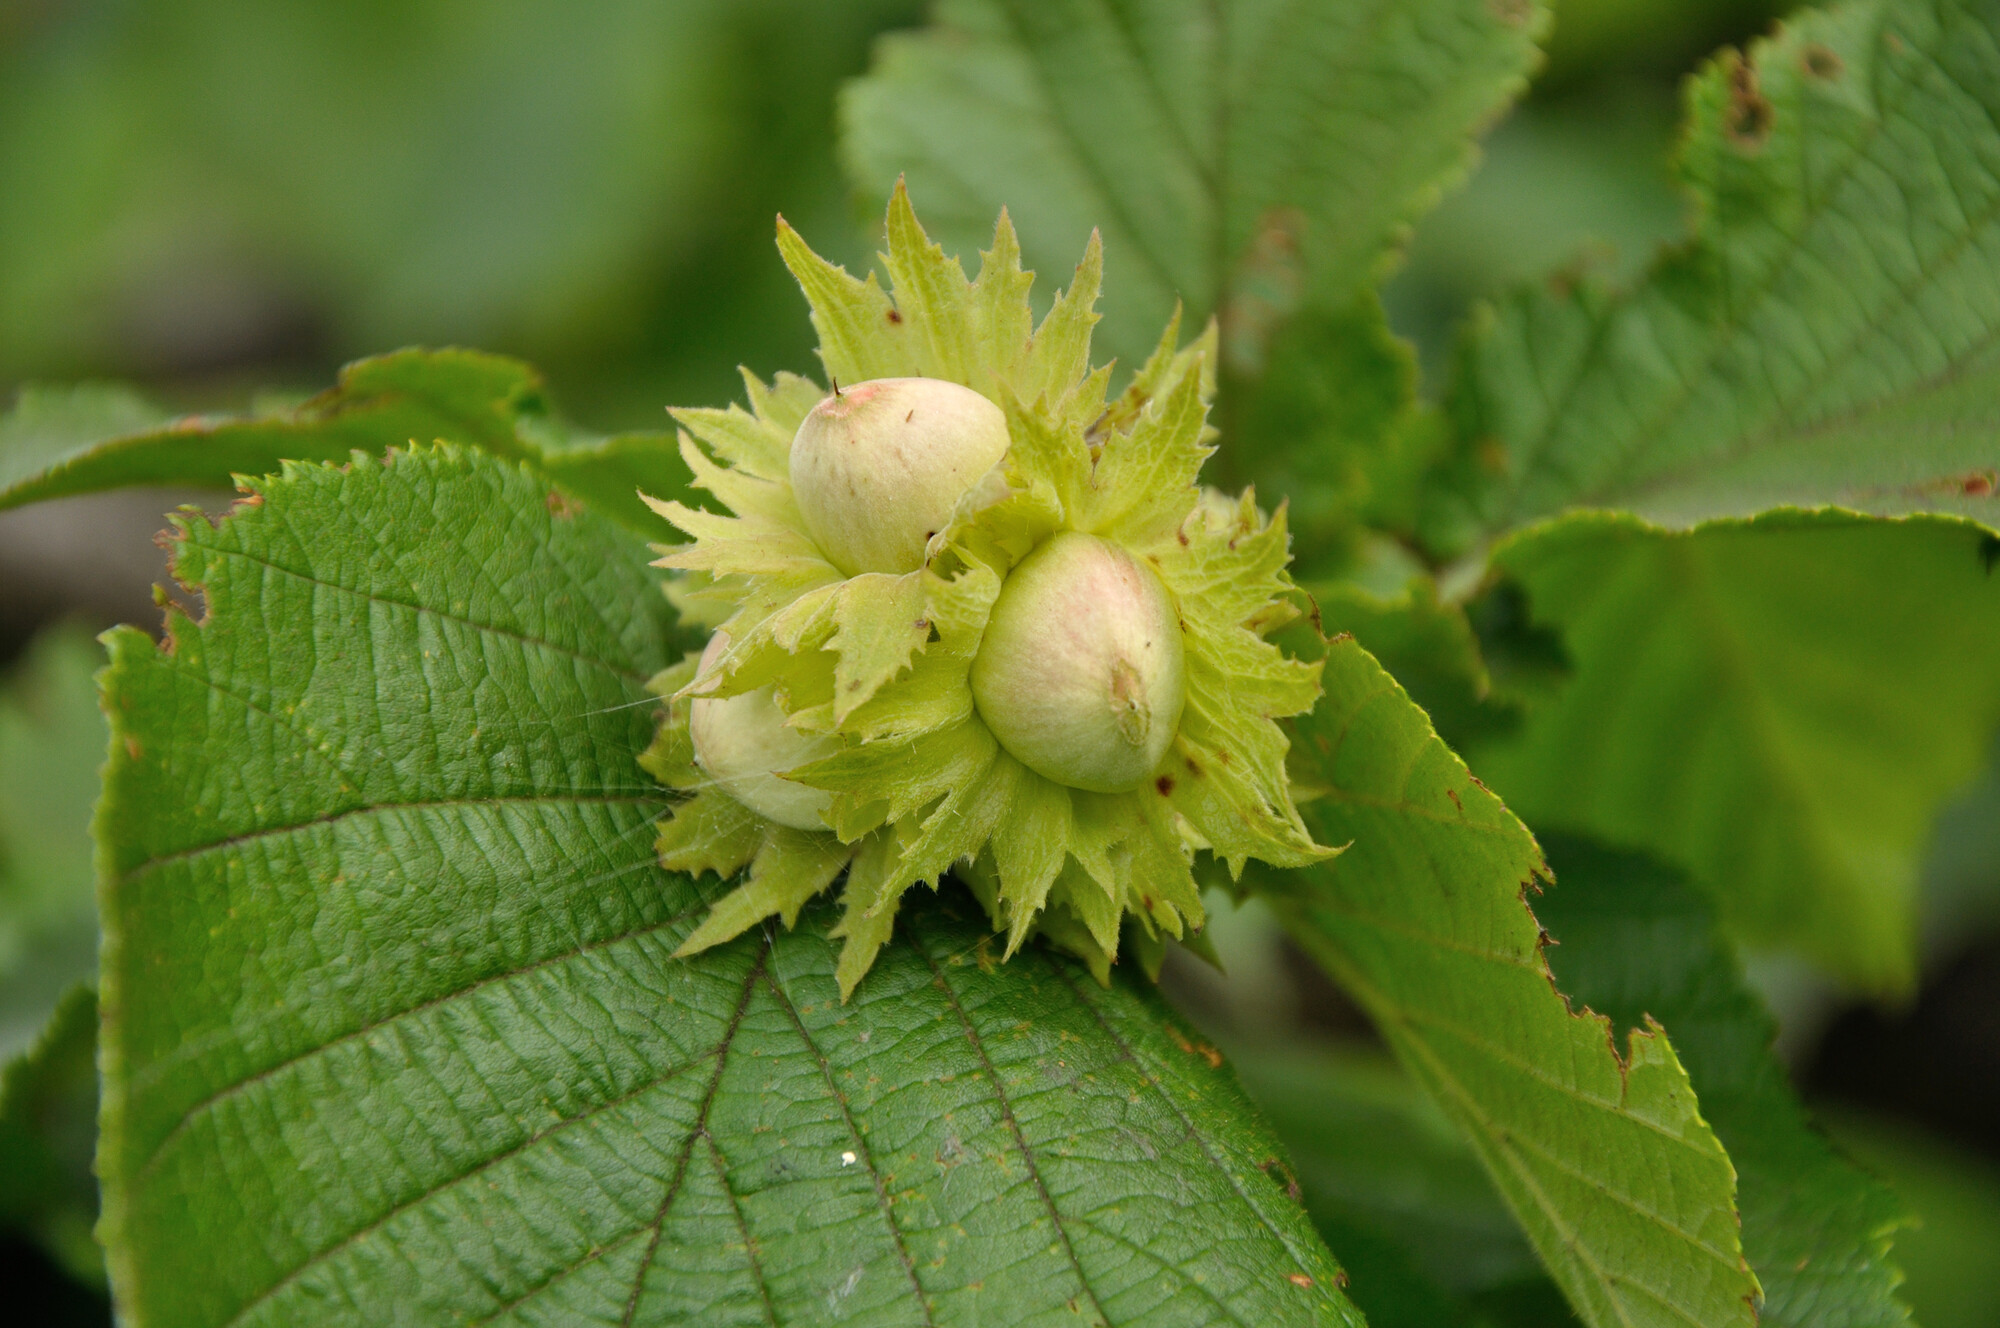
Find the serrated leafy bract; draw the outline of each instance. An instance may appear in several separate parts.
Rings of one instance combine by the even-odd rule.
[[[2000,519],[2000,12],[1978,0],[1860,0],[1796,18],[1745,57],[1726,51],[1690,85],[1690,123],[1680,165],[1701,206],[1692,243],[1671,253],[1629,294],[1573,282],[1508,300],[1469,346],[1456,391],[1463,447],[1452,482],[1457,495],[1431,512],[1431,539],[1449,547],[1571,507],[1625,508],[1672,527],[1789,504],[1833,503],[1886,514],[1938,509]]]
[[[0,423],[0,510],[47,499],[134,485],[230,485],[233,475],[269,473],[284,460],[344,460],[355,450],[377,455],[391,447],[445,440],[525,461],[623,521],[653,533],[659,526],[638,500],[637,491],[679,492],[687,476],[666,435],[593,436],[579,433],[550,413],[539,374],[518,360],[466,350],[403,350],[358,361],[343,368],[337,386],[301,404],[254,409],[243,416],[174,416],[119,387],[25,388]]]
[[[1195,487],[1208,448],[1213,334],[1177,350],[1178,318],[1123,395],[1107,398],[1110,370],[1089,365],[1101,253],[1094,238],[1072,284],[1036,326],[1015,235],[1004,211],[975,281],[927,239],[900,184],[890,200],[884,261],[892,291],[827,264],[781,224],[778,245],[806,293],[833,383],[919,377],[959,382],[1004,408],[1008,450],[931,535],[923,567],[844,577],[816,543],[793,492],[787,456],[800,422],[827,394],[789,374],[768,385],[746,375],[751,409],[681,410],[682,450],[696,478],[733,516],[656,501],[654,507],[694,542],[667,550],[659,565],[697,575],[674,593],[713,616],[727,640],[699,677],[675,676],[676,697],[740,695],[768,687],[795,730],[840,738],[840,751],[777,774],[833,793],[824,836],[846,850],[748,826],[723,836],[729,794],[706,784],[677,707],[648,764],[667,784],[695,792],[662,833],[663,862],[680,870],[753,873],[691,947],[728,939],[767,915],[789,918],[849,860],[841,983],[850,991],[888,936],[903,892],[960,864],[1013,951],[1038,931],[1084,957],[1103,979],[1128,930],[1150,967],[1164,941],[1203,921],[1192,855],[1207,848],[1238,874],[1249,857],[1290,866],[1322,857],[1290,803],[1279,718],[1311,707],[1317,668],[1285,656],[1264,635],[1289,620],[1286,518]],[[974,703],[971,664],[1012,569],[1059,532],[1080,532],[1113,547],[1165,590],[1185,650],[1186,696],[1175,735],[1135,789],[1090,793],[1046,777],[1006,750]]]
[[[1778,1328],[1894,1328],[1910,1321],[1893,1292],[1901,1277],[1888,1258],[1891,1234],[1910,1219],[1886,1185],[1836,1155],[1786,1086],[1784,1069],[1771,1049],[1777,1024],[1745,982],[1733,956],[1718,940],[1708,905],[1675,872],[1642,855],[1612,852],[1584,839],[1546,839],[1557,882],[1535,905],[1554,942],[1549,961],[1564,992],[1628,1030],[1655,1018],[1668,1028],[1709,1119],[1738,1171],[1743,1247],[1764,1291],[1758,1322]]]
[[[1550,1271],[1591,1328],[1751,1324],[1756,1283],[1739,1249],[1731,1163],[1701,1114],[1688,1078],[1665,1035],[1651,1024],[1617,1045],[1604,1019],[1572,1012],[1554,991],[1525,894],[1547,870],[1532,836],[1441,742],[1401,688],[1350,638],[1327,649],[1324,698],[1310,717],[1295,724],[1296,764],[1308,824],[1324,842],[1350,844],[1338,860],[1303,872],[1260,877],[1268,899],[1295,937],[1367,1010],[1405,1066],[1467,1134]]]
[[[2000,716],[2000,579],[1993,576],[1994,537],[1960,517],[1871,518],[1849,513],[1778,512],[1746,522],[1722,521],[1672,533],[1628,517],[1584,513],[1524,532],[1496,552],[1496,564],[1524,585],[1536,620],[1561,629],[1575,676],[1510,739],[1475,747],[1473,764],[1529,822],[1649,850],[1686,868],[1716,896],[1726,922],[1755,941],[1795,944],[1853,980],[1882,990],[1904,990],[1913,979],[1914,890],[1919,859],[1939,806],[1979,769]]]
[[[842,1005],[821,925],[756,933],[689,963],[672,954],[718,893],[658,867],[650,839],[667,794],[636,765],[654,726],[645,680],[684,649],[638,541],[513,465],[443,448],[348,467],[292,466],[218,524],[184,522],[175,565],[207,598],[202,622],[175,615],[167,649],[129,628],[113,633],[105,696],[117,733],[99,829],[104,907],[105,1235],[122,1317],[139,1328],[448,1321],[756,1324],[822,1317],[881,1324],[1209,1322],[1359,1324],[1302,1212],[1259,1166],[1278,1154],[1226,1070],[1180,1050],[1158,999],[1124,981],[1099,991],[1070,963],[1038,949],[999,971],[985,927],[925,909],[851,1004]]]

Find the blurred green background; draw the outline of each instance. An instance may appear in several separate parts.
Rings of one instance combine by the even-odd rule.
[[[0,0],[0,401],[31,380],[120,379],[189,410],[241,406],[253,390],[318,391],[345,359],[410,343],[479,345],[538,363],[568,414],[596,429],[660,428],[667,403],[719,403],[736,393],[735,368],[812,370],[810,326],[770,240],[779,211],[836,261],[865,265],[882,200],[854,197],[838,166],[833,97],[866,66],[875,34],[923,21],[920,0],[612,0],[587,6],[528,0]],[[1811,974],[1772,960],[1754,971],[1786,1022],[1782,1048],[1841,1140],[1905,1191],[1928,1225],[1900,1239],[1911,1301],[1929,1328],[2000,1327],[2000,774],[1943,817],[1930,873],[1928,980],[1909,1010],[1851,1008]],[[1630,275],[1687,222],[1669,171],[1681,78],[1719,44],[1744,42],[1780,16],[1775,0],[1561,0],[1548,61],[1525,102],[1490,133],[1482,166],[1418,230],[1386,301],[1435,385],[1455,326],[1482,296],[1579,264]],[[0,514],[0,1053],[26,1050],[66,987],[92,969],[88,812],[103,738],[88,680],[97,654],[89,635],[119,619],[155,623],[161,513],[182,500],[221,506],[215,495],[128,492]],[[1222,911],[1215,930],[1233,976],[1175,966],[1175,995],[1244,1062],[1308,1169],[1366,1163],[1325,1147],[1328,1124],[1285,1093],[1317,1072],[1344,1076],[1354,1138],[1383,1140],[1372,1157],[1444,1148],[1354,1014],[1253,912]],[[89,1073],[55,1065],[23,1108],[0,1121],[0,1292],[37,1322],[106,1322],[88,1238]],[[1532,1288],[1492,1312],[1496,1322],[1564,1321]],[[1474,1236],[1503,1272],[1522,1250],[1505,1229]],[[1492,1208],[1480,1177],[1468,1172],[1474,1225]],[[1365,1241],[1351,1235],[1342,1258],[1366,1262]]]

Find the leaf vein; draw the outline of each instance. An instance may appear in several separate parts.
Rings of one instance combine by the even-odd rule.
[[[657,1254],[667,1217],[678,1194],[697,1138],[707,1138],[708,1116],[720,1085],[729,1050],[750,1004],[752,994],[769,958],[772,941],[767,930],[757,959],[747,974],[737,1006],[717,1048],[715,1069],[676,1163],[675,1169],[650,1225],[651,1233],[647,1247],[635,1273],[631,1292],[620,1320],[620,1328],[631,1328],[648,1273]]]
[[[193,1105],[166,1133],[133,1174],[136,1181],[146,1176],[193,1121],[223,1100],[246,1091],[288,1069],[396,1023],[466,997],[495,984],[502,983],[684,923],[708,908],[705,902],[672,917],[593,942],[587,943],[506,972],[488,975],[465,986],[395,1012],[290,1057],[219,1090]]]
[[[593,791],[507,795],[487,795],[376,803],[353,807],[287,825],[260,828],[146,859],[126,870],[119,880],[125,884],[158,867],[222,851],[267,838],[277,838],[316,829],[365,816],[466,807],[534,805],[624,805],[668,802],[668,792],[663,788],[654,794],[605,793]]]
[[[212,556],[239,559],[333,592],[425,617],[454,622],[479,632],[565,656],[643,686],[649,676],[631,664],[617,664],[524,632],[344,584],[326,580],[286,566],[243,549],[207,546]]]
[[[1101,1323],[1110,1324],[1110,1319],[1084,1272],[1066,1228],[1063,1216],[1057,1208],[1043,1178],[1002,1082],[974,1025],[945,974],[927,947],[921,952],[937,983],[957,1017],[993,1090],[996,1104],[1012,1135],[1030,1178],[1082,1290],[1096,1311]]]
[[[804,1024],[795,1004],[773,974],[767,972],[766,981],[789,1017],[803,1044],[812,1056],[834,1100],[838,1105],[849,1135],[873,1185],[878,1204],[926,1325],[935,1325],[927,1294],[919,1278],[902,1230],[895,1219],[884,1179],[875,1161],[865,1134],[858,1128],[847,1097],[835,1080],[827,1057]]]
[[[400,1215],[427,1202],[449,1188],[477,1176],[569,1128],[582,1124],[660,1087],[711,1057],[722,1057],[723,1044],[715,1048],[652,1077],[617,1098],[606,1101],[582,1113],[557,1122],[505,1150],[480,1160],[475,1166],[437,1182],[363,1226],[318,1251],[248,1301],[225,1322],[224,1328],[229,1328],[307,1273],[387,1225]]]
[[[742,1237],[752,1280],[758,1290],[766,1321],[773,1328],[778,1328],[778,1320],[768,1280],[762,1270],[756,1242],[751,1233],[739,1199],[730,1184],[727,1164],[715,1140],[704,1125],[698,1135],[706,1144],[718,1184],[726,1197],[737,1228]]]

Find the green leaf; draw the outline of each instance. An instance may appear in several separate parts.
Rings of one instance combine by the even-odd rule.
[[[1651,1025],[1617,1045],[1604,1018],[1572,1013],[1554,990],[1524,893],[1547,871],[1532,836],[1442,743],[1404,691],[1350,638],[1328,644],[1324,698],[1310,718],[1296,724],[1295,774],[1318,795],[1301,809],[1317,839],[1350,847],[1327,866],[1262,879],[1274,908],[1298,941],[1368,1012],[1404,1065],[1467,1135],[1551,1273],[1591,1328],[1750,1324],[1756,1283],[1740,1254],[1731,1163],[1699,1112],[1693,1090],[1666,1036]]]
[[[77,988],[95,974],[98,938],[89,824],[107,741],[93,677],[104,655],[84,630],[64,625],[38,634],[0,693],[0,1065],[0,1224],[33,1239],[78,1280],[102,1282],[102,1258],[90,1234],[96,1213],[96,1185],[90,1169],[96,1114],[95,1003],[90,991]]]
[[[1778,512],[1747,522],[1721,521],[1676,534],[1624,517],[1582,514],[1524,532],[1495,553],[1496,564],[1525,587],[1536,619],[1561,631],[1575,674],[1551,701],[1533,710],[1518,738],[1475,748],[1474,765],[1529,822],[1645,849],[1685,867],[1718,898],[1725,920],[1750,941],[1796,945],[1854,981],[1885,991],[1906,990],[1913,979],[1914,888],[1921,855],[1940,805],[1981,767],[1989,737],[2000,724],[2000,579],[1993,575],[1994,538],[1958,517],[1869,518],[1854,514]]]
[[[1758,1322],[1771,1328],[1886,1328],[1911,1322],[1893,1293],[1902,1276],[1888,1260],[1892,1235],[1910,1220],[1891,1190],[1835,1153],[1793,1096],[1772,1047],[1778,1028],[1716,934],[1711,908],[1678,874],[1648,857],[1608,850],[1590,840],[1544,838],[1558,883],[1537,902],[1537,914],[1554,939],[1549,962],[1564,993],[1629,1030],[1656,1019],[1669,1030],[1708,1118],[1738,1170],[1743,1248],[1765,1291]]]
[[[62,997],[36,1043],[25,1053],[8,1061],[0,1075],[0,1224],[32,1237],[78,1280],[102,1284],[104,1261],[91,1233],[97,1212],[97,1187],[91,1166],[96,1134],[97,1078],[95,1062],[97,1006],[92,989],[79,984]]]
[[[1418,576],[1393,595],[1381,595],[1348,581],[1315,582],[1305,587],[1319,615],[1319,625],[1326,636],[1349,633],[1400,682],[1455,751],[1468,741],[1486,733],[1511,731],[1519,717],[1510,699],[1495,697],[1478,640],[1462,606],[1439,602],[1433,581]]]
[[[685,491],[688,475],[667,435],[592,436],[578,432],[551,415],[539,374],[518,361],[469,350],[404,350],[355,362],[342,370],[336,387],[300,405],[237,416],[171,417],[124,388],[100,386],[23,389],[12,411],[0,418],[0,510],[58,497],[135,485],[229,485],[236,474],[271,474],[283,460],[345,461],[355,451],[379,455],[389,447],[443,440],[484,448],[502,456],[528,460],[567,488],[641,531],[658,534],[663,529],[636,496],[639,489],[667,497]]]
[[[1509,299],[1470,342],[1456,389],[1462,448],[1428,526],[1432,542],[1449,548],[1572,507],[1625,508],[1672,527],[1789,504],[1836,503],[1872,512],[1953,511],[2000,524],[2000,12],[1977,0],[1866,0],[1800,16],[1744,57],[1727,50],[1692,81],[1680,172],[1699,204],[1695,233],[1629,292],[1569,280]]]
[[[1411,223],[1468,169],[1474,136],[1521,88],[1548,12],[1537,0],[1360,0],[1312,5],[1190,0],[945,0],[932,30],[882,39],[873,73],[848,88],[842,112],[850,174],[873,196],[906,174],[934,234],[963,254],[984,243],[994,212],[1004,205],[1029,243],[1022,258],[1042,273],[1063,273],[1084,236],[1102,231],[1106,286],[1120,293],[1095,342],[1130,367],[1143,363],[1161,323],[1183,305],[1191,323],[1218,317],[1223,337],[1218,424],[1225,442],[1208,478],[1230,489],[1255,480],[1271,499],[1288,496],[1309,573],[1335,570],[1357,513],[1402,528],[1435,430],[1415,404],[1410,350],[1389,333],[1371,287],[1391,265]]]
[[[1987,1156],[1927,1135],[1905,1122],[1877,1118],[1831,1105],[1824,1110],[1825,1124],[1838,1144],[1887,1181],[1919,1217],[1919,1223],[1896,1237],[1896,1256],[1908,1277],[1901,1290],[1923,1328],[1984,1328],[2000,1319],[2000,1282],[1992,1276],[1990,1251],[2000,1247],[2000,1168]]]
[[[971,899],[911,906],[852,1003],[841,1005],[823,906],[789,932],[762,929],[686,962],[671,956],[724,888],[659,869],[650,840],[667,795],[637,767],[655,722],[646,679],[683,652],[641,543],[593,512],[552,509],[545,485],[521,469],[449,447],[335,468],[293,465],[220,523],[183,522],[176,573],[207,596],[201,622],[174,615],[167,649],[126,628],[113,633],[105,696],[117,733],[98,829],[105,896],[103,1226],[122,1314],[137,1325],[471,1321],[1213,1322],[1359,1324],[1303,1212],[1261,1168],[1279,1152],[1225,1069],[1192,1052],[1151,990],[1124,979],[1098,991],[1078,967],[1035,948],[1003,967]]]
[[[1261,342],[1261,332],[1301,303],[1341,310],[1373,279],[1407,226],[1471,162],[1470,138],[1524,82],[1547,11],[1532,0],[1363,0],[1298,7],[1251,0],[1074,0],[1032,5],[1012,0],[945,0],[930,31],[883,39],[872,75],[849,87],[843,109],[846,155],[863,192],[879,197],[904,173],[945,249],[970,253],[988,238],[994,213],[1004,204],[1029,243],[1024,261],[1043,272],[1061,273],[1093,227],[1103,231],[1108,285],[1120,292],[1119,307],[1098,330],[1099,342],[1132,366],[1142,362],[1178,299],[1196,322],[1220,313],[1227,333]]]
[[[41,1034],[64,991],[95,973],[98,940],[89,822],[107,742],[92,675],[104,660],[101,650],[83,629],[67,625],[38,634],[0,696],[0,1061],[26,1050]]]

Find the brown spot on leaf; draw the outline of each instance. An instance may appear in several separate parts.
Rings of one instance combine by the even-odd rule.
[[[1823,44],[1814,42],[1806,45],[1801,54],[1802,67],[1808,76],[1822,80],[1837,79],[1844,71],[1844,63],[1836,52]]]
[[[1191,774],[1196,777],[1200,777],[1203,773],[1201,767],[1191,756],[1183,760],[1186,767]]]
[[[1301,1288],[1311,1288],[1314,1280],[1309,1276],[1300,1272],[1289,1273],[1287,1280]]]
[[[1751,152],[1762,148],[1773,127],[1775,111],[1771,103],[1761,92],[1757,69],[1732,50],[1724,56],[1730,93],[1724,121],[1730,138],[1738,147]]]
[[[1162,775],[1156,779],[1155,784],[1156,789],[1160,796],[1170,796],[1175,786],[1173,778],[1169,775]]]
[[[1213,1046],[1197,1039],[1191,1039],[1179,1028],[1170,1023],[1167,1026],[1169,1034],[1183,1052],[1192,1055],[1198,1055],[1207,1062],[1212,1069],[1219,1069],[1223,1062],[1222,1054]]]
[[[1463,806],[1457,791],[1448,787],[1446,790],[1448,796],[1462,817],[1464,811]]]
[[[549,513],[558,520],[568,520],[577,515],[582,509],[581,504],[559,491],[551,489],[546,496],[545,504]]]
[[[1958,479],[1957,486],[1960,494],[1969,497],[1989,497],[1995,492],[1996,484],[2000,479],[1992,470],[1971,473]]]
[[[888,322],[899,325],[903,322],[903,318],[899,311],[894,308],[890,308],[886,314]]]
[[[136,736],[127,734],[124,741],[126,752],[130,761],[137,763],[142,757],[142,746]]]

